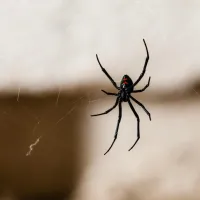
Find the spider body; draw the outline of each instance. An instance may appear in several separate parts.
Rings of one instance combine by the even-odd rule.
[[[130,149],[129,150],[129,151],[136,145],[140,138],[140,118],[133,106],[130,100],[130,99],[133,101],[143,109],[149,117],[150,121],[151,120],[151,116],[150,114],[143,104],[141,103],[133,97],[132,98],[131,93],[139,93],[145,91],[149,86],[151,77],[149,77],[148,83],[145,85],[143,89],[135,90],[134,89],[134,88],[140,81],[143,77],[146,71],[146,69],[149,59],[149,55],[147,46],[144,39],[143,40],[146,49],[147,55],[143,69],[142,73],[140,75],[137,80],[133,83],[132,79],[127,75],[123,75],[119,88],[116,83],[108,73],[102,66],[99,60],[97,54],[96,57],[98,62],[101,68],[104,73],[109,79],[113,85],[118,91],[119,89],[118,93],[113,93],[102,90],[105,94],[115,96],[117,97],[115,103],[111,108],[104,112],[99,114],[91,115],[92,116],[98,116],[102,115],[107,114],[111,111],[118,106],[119,110],[119,113],[117,125],[115,132],[114,139],[111,145],[104,155],[108,153],[114,144],[116,140],[118,135],[118,131],[122,116],[122,102],[128,102],[129,105],[131,109],[137,120],[137,139]]]
[[[127,102],[129,97],[129,96],[133,90],[133,83],[131,79],[128,75],[124,75],[121,81],[120,86],[120,90],[118,94],[120,95],[122,101]]]

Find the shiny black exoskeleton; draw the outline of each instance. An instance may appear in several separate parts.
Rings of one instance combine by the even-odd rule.
[[[119,126],[122,116],[122,105],[121,107],[122,102],[128,102],[129,105],[135,116],[137,120],[137,139],[133,145],[129,150],[130,151],[136,144],[139,141],[140,137],[140,119],[131,102],[130,99],[143,108],[143,109],[149,117],[150,121],[151,120],[151,116],[150,114],[142,103],[141,103],[133,97],[132,98],[131,93],[136,93],[143,92],[150,85],[150,81],[151,77],[150,76],[148,82],[146,85],[143,89],[138,90],[134,90],[134,88],[139,82],[143,77],[146,71],[146,69],[149,59],[149,55],[147,46],[144,39],[143,40],[146,49],[147,55],[144,66],[142,72],[138,78],[134,83],[128,75],[124,75],[121,81],[120,86],[119,88],[116,83],[112,78],[102,66],[99,60],[97,54],[96,57],[98,62],[102,70],[106,75],[112,83],[117,90],[120,92],[116,93],[112,93],[102,90],[105,94],[110,95],[117,96],[116,102],[115,103],[113,107],[102,113],[90,116],[97,116],[106,114],[113,110],[118,104],[119,108],[119,114],[118,121],[114,137],[114,139],[110,147],[106,152],[104,155],[108,153],[112,147],[115,142],[117,138]]]
[[[121,81],[120,86],[120,90],[118,94],[120,95],[122,101],[127,102],[130,94],[132,93],[133,89],[133,83],[131,79],[128,75],[124,75]]]

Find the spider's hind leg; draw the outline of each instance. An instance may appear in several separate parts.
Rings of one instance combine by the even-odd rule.
[[[149,118],[151,122],[151,116],[150,112],[146,109],[144,105],[130,95],[128,96],[136,103],[143,108],[143,109],[149,117]]]
[[[109,148],[104,154],[105,155],[108,153],[114,144],[116,140],[118,135],[118,131],[122,116],[122,112],[121,99],[119,102],[119,113],[117,125],[115,132],[114,139],[110,147]]]
[[[112,107],[106,111],[102,113],[98,114],[91,115],[93,118],[93,116],[97,116],[107,114],[114,109],[117,105],[119,101],[119,97],[117,97],[116,101],[113,107]]]
[[[132,104],[128,98],[128,102],[130,107],[134,114],[137,119],[137,139],[133,145],[129,150],[129,151],[136,145],[140,138],[140,120],[139,116],[135,110]]]
[[[118,94],[109,92],[104,91],[106,90],[100,90],[103,92],[108,95],[118,96]]]

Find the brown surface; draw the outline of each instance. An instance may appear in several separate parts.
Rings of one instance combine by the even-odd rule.
[[[17,100],[17,93],[3,94],[0,95],[0,118],[1,122],[0,129],[1,138],[0,143],[0,191],[3,193],[10,190],[16,196],[27,199],[61,199],[71,193],[75,187],[82,169],[83,165],[81,164],[84,159],[84,152],[81,150],[84,144],[82,134],[82,129],[84,125],[83,119],[85,114],[84,110],[89,100],[107,98],[99,89],[104,89],[108,91],[114,91],[112,85],[108,87],[98,85],[94,86],[88,86],[76,88],[68,92],[61,92],[57,105],[58,91],[46,93],[41,93],[33,95],[20,93],[19,102]],[[198,92],[198,83],[197,86],[185,88],[164,93],[160,92],[148,91],[142,94],[137,95],[137,100],[146,99],[154,103],[165,102],[163,101],[171,102],[183,100],[196,96]],[[42,137],[39,143],[35,146],[31,156],[25,156],[29,149],[29,145],[35,142],[40,135]],[[194,88],[197,93],[192,90]]]
[[[29,200],[33,194],[33,196],[40,196],[45,200],[45,196],[49,198],[54,196],[61,197],[71,192],[76,182],[78,174],[78,168],[80,159],[78,153],[81,136],[78,123],[80,124],[81,101],[78,102],[78,107],[74,108],[78,96],[67,96],[61,95],[57,106],[55,105],[57,97],[57,93],[36,96],[20,95],[19,102],[18,103],[16,95],[0,96],[0,122],[1,120],[0,131],[1,136],[0,145],[0,192],[11,191],[14,195],[24,197],[28,196]],[[35,140],[42,135],[42,137],[30,156],[26,156],[30,144],[35,142]]]

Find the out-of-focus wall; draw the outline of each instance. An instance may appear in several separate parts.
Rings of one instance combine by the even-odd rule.
[[[199,168],[200,164],[199,150],[200,135],[199,137],[200,99],[200,93],[199,86],[192,85],[184,91],[170,92],[163,95],[155,93],[139,95],[137,97],[146,107],[151,112],[152,120],[151,122],[145,112],[138,106],[134,105],[141,119],[141,138],[133,150],[129,152],[128,149],[132,146],[136,139],[137,121],[129,107],[125,102],[123,105],[122,121],[120,125],[118,139],[109,153],[105,156],[103,155],[113,140],[114,132],[116,127],[118,115],[118,108],[107,115],[97,117],[89,120],[88,131],[87,135],[90,140],[90,149],[89,154],[91,158],[91,164],[82,178],[82,182],[79,186],[77,193],[76,199],[104,199],[112,200],[125,199],[129,200],[134,199],[138,200],[155,199],[171,200],[174,199],[199,199],[199,188],[200,172]],[[102,112],[113,105],[115,97],[109,97],[110,99],[94,102],[94,105],[90,107],[88,114]]]
[[[1,157],[3,165],[0,167],[2,176],[2,193],[11,190],[18,197],[28,197],[47,192],[52,197],[53,193],[65,194],[73,193],[78,185],[75,198],[81,199],[146,199],[172,199],[185,197],[191,199],[198,198],[199,174],[198,144],[199,92],[191,86],[194,78],[199,79],[199,64],[200,30],[199,25],[200,5],[198,0],[185,1],[173,0],[152,0],[114,1],[100,0],[94,1],[88,0],[82,1],[78,0],[68,1],[51,0],[35,1],[18,1],[0,1],[0,87],[2,94],[9,91],[16,96],[1,99],[0,106],[2,113],[1,122],[2,146]],[[91,119],[90,114],[101,112],[110,107],[114,103],[112,97],[104,97],[100,89],[114,91],[111,84],[102,72],[95,58],[97,52],[101,62],[118,84],[123,74],[128,74],[134,81],[139,75],[142,69],[146,55],[142,38],[145,38],[150,54],[150,59],[144,79],[138,84],[137,88],[143,87],[151,75],[151,85],[145,93],[135,96],[141,100],[152,114],[152,119],[150,123],[142,109],[137,108],[141,118],[141,139],[135,149],[131,153],[127,151],[136,139],[136,121],[127,104],[123,104],[123,117],[120,127],[118,140],[109,154],[105,157],[103,154],[112,141],[117,119],[117,109],[108,115]],[[53,97],[21,97],[22,91],[26,93],[55,91]],[[25,156],[29,145],[45,132],[30,158]],[[68,92],[72,90],[75,95],[67,94],[60,107],[55,105],[60,90]],[[81,108],[73,110],[73,103],[83,97],[83,103],[76,103]],[[20,91],[19,103],[17,100],[17,92]],[[187,97],[195,94],[196,99]],[[57,120],[64,118],[55,126]],[[188,96],[183,92],[188,90]]]
[[[140,95],[136,95],[137,99],[144,103],[152,115],[152,123],[141,109],[137,109],[141,119],[141,139],[136,147],[131,152],[127,151],[136,139],[136,121],[127,104],[123,103],[123,118],[120,126],[118,140],[107,156],[102,155],[112,141],[117,119],[117,109],[107,115],[91,119],[90,114],[102,111],[111,106],[115,100],[100,93],[100,87],[111,92],[112,88],[105,85],[94,85],[75,88],[70,92],[63,91],[51,93],[23,94],[2,94],[0,102],[2,111],[1,122],[1,177],[1,196],[12,195],[21,199],[31,198],[62,199],[71,195],[76,199],[125,199],[139,198],[144,199],[148,198],[169,199],[179,198],[186,195],[190,198],[197,198],[199,193],[192,190],[198,190],[199,171],[198,146],[199,137],[198,130],[199,85],[192,85],[181,91],[150,92]],[[40,140],[28,157],[29,145],[35,143],[39,137]]]
[[[0,89],[11,87],[24,87],[37,90],[48,89],[52,87],[66,85],[70,87],[84,83],[101,82],[108,82],[100,71],[95,56],[97,52],[101,62],[117,81],[120,81],[122,75],[125,73],[129,74],[134,80],[139,76],[146,54],[142,39],[145,38],[150,54],[150,62],[147,71],[146,81],[150,74],[153,78],[152,87],[161,89],[174,87],[194,73],[199,73],[199,34],[200,30],[199,26],[200,6],[198,0],[185,1],[173,0],[155,0],[151,1],[145,0],[119,1],[96,0],[98,1],[87,0],[83,1],[79,0],[68,1],[50,0],[36,1],[32,0],[28,1],[2,0],[0,4]]]
[[[77,183],[81,168],[81,158],[84,154],[80,155],[81,147],[83,138],[81,132],[82,123],[84,116],[83,102],[79,95],[68,95],[61,93],[59,99],[57,93],[46,93],[34,94],[22,94],[18,96],[13,94],[1,94],[0,99],[0,111],[1,115],[0,120],[0,133],[1,137],[0,146],[0,187],[1,195],[7,194],[22,199],[61,199],[70,195]]]

